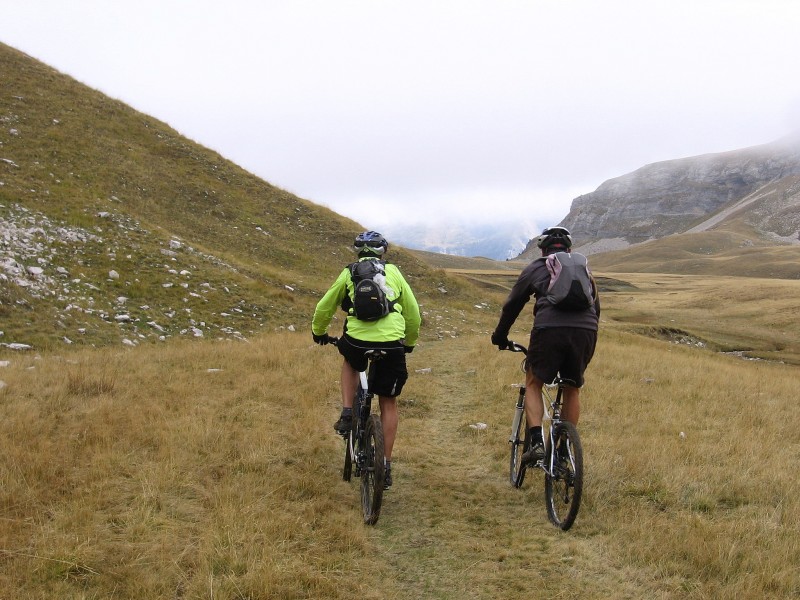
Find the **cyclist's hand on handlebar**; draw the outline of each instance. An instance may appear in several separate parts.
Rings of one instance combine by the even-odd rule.
[[[405,346],[404,344],[404,352],[407,354],[409,354],[413,352],[414,348],[414,346]]]
[[[494,332],[491,337],[492,344],[498,346],[499,350],[503,350],[508,348],[510,343],[506,335],[502,335],[496,332]]]
[[[332,339],[327,333],[320,335],[315,334],[312,332],[314,342],[320,345],[325,345],[331,343]]]

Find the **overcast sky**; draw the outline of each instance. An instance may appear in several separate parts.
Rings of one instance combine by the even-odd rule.
[[[532,220],[540,226],[556,223],[567,214],[573,198],[648,163],[766,143],[800,129],[800,2],[793,0],[461,0],[457,1],[305,0],[136,0],[0,0],[0,40],[171,126],[273,184],[378,229],[390,220],[422,221],[437,213],[451,218]]]

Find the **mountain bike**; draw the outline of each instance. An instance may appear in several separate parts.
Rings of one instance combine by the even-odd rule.
[[[545,450],[544,459],[533,465],[523,464],[522,456],[530,447],[531,442],[527,435],[527,428],[524,412],[525,386],[521,384],[516,402],[509,441],[511,447],[509,472],[511,484],[517,488],[522,487],[528,467],[541,469],[544,473],[545,497],[548,516],[551,523],[563,530],[568,530],[574,523],[580,506],[583,484],[583,455],[581,442],[576,427],[571,423],[561,419],[561,412],[564,387],[575,383],[557,376],[553,382],[544,386],[543,391],[544,416],[542,426]],[[510,341],[507,350],[515,352],[527,352],[526,347]]]
[[[350,481],[352,475],[361,478],[361,502],[365,524],[374,525],[379,518],[384,488],[385,465],[384,460],[384,437],[380,416],[370,413],[374,393],[370,391],[370,383],[373,379],[375,361],[386,355],[386,350],[373,349],[366,353],[369,363],[368,369],[359,373],[359,382],[353,405],[353,417],[351,429],[342,436],[345,441],[345,453],[342,474],[343,481]],[[331,344],[338,344],[338,338],[331,338]]]

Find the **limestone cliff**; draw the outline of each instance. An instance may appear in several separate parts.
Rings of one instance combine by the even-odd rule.
[[[629,174],[606,181],[593,192],[574,198],[569,213],[560,224],[571,230],[577,247],[587,254],[618,248],[674,234],[716,226],[727,218],[747,212],[746,221],[758,230],[774,236],[777,243],[799,242],[800,221],[800,134],[771,143],[729,152],[710,154],[649,164]],[[537,253],[533,240],[522,254],[526,258]]]

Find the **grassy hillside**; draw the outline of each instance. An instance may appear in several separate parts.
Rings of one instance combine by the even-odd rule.
[[[345,264],[354,258],[350,247],[354,234],[365,227],[273,186],[154,120],[0,43],[0,271],[0,314],[4,343],[21,343],[39,348],[69,344],[139,343],[166,337],[199,336],[232,339],[288,327],[306,327],[315,302]],[[446,289],[448,302],[470,306],[480,298],[468,285],[426,265],[395,245],[389,259],[399,264],[423,303],[434,312]]]
[[[621,250],[591,255],[590,262],[595,270],[610,272],[700,274],[788,279],[800,279],[800,245],[784,245],[776,246],[774,240],[763,238],[751,228],[739,221],[732,221],[718,228],[703,232],[674,235]]]

